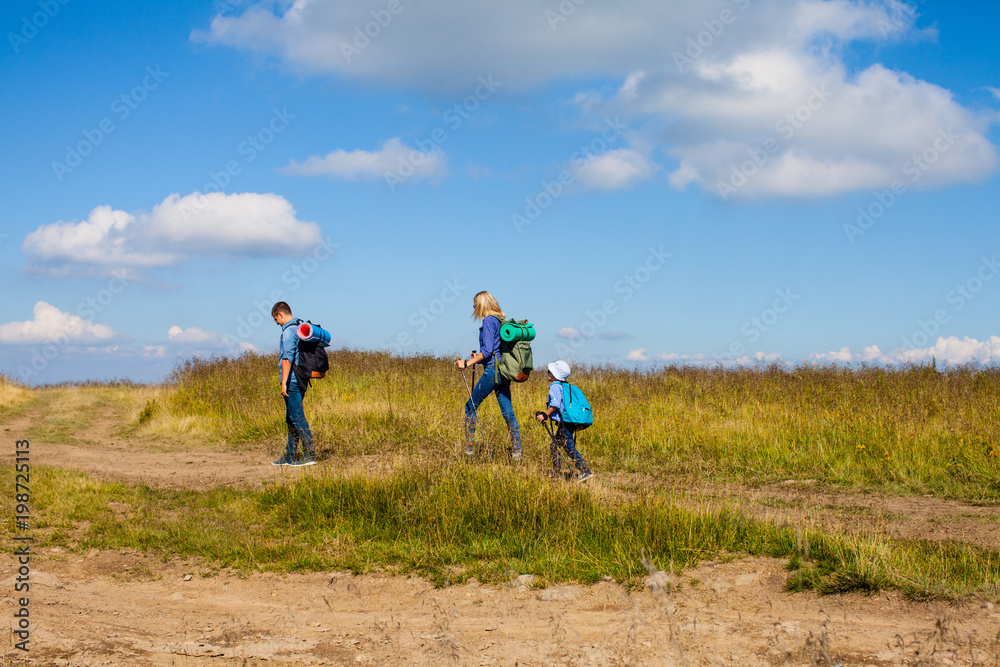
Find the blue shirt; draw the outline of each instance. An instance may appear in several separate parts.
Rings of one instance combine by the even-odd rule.
[[[494,316],[489,316],[484,318],[480,330],[479,336],[480,352],[484,357],[484,364],[488,367],[495,363],[495,357],[499,354],[501,324],[498,318]]]
[[[550,416],[554,421],[561,422],[561,412],[564,406],[564,392],[562,383],[556,381],[549,384],[549,389],[547,407],[552,407],[557,410]]]
[[[297,383],[294,368],[297,362],[298,352],[298,340],[297,327],[299,320],[292,319],[282,329],[279,345],[279,381],[281,376],[281,365],[283,360],[287,360],[291,363],[292,367],[290,371],[290,383]]]

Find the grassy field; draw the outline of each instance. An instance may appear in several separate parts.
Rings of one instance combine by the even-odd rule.
[[[916,599],[1000,598],[1000,554],[965,543],[897,540],[875,532],[846,535],[752,519],[736,502],[685,506],[668,490],[672,482],[722,481],[753,485],[789,479],[818,481],[822,486],[896,494],[925,494],[990,504],[1000,497],[997,439],[999,372],[987,370],[797,368],[714,369],[670,368],[643,373],[607,368],[580,369],[573,377],[595,407],[595,425],[583,435],[581,449],[600,478],[629,477],[630,485],[579,486],[549,481],[540,474],[548,455],[547,435],[529,417],[543,406],[547,386],[539,374],[513,391],[524,437],[526,465],[507,462],[505,429],[492,398],[482,408],[490,451],[467,462],[461,452],[461,408],[466,389],[459,372],[445,360],[428,357],[398,359],[384,354],[337,351],[331,355],[332,372],[309,391],[305,406],[325,465],[298,482],[267,484],[263,488],[159,489],[94,480],[80,473],[36,466],[33,484],[40,543],[79,549],[133,549],[202,559],[218,566],[242,569],[388,571],[419,573],[441,584],[473,578],[494,583],[508,580],[511,573],[533,573],[541,581],[596,581],[607,575],[634,586],[646,575],[646,565],[677,571],[701,560],[759,554],[789,559],[789,587],[831,592],[897,589]],[[95,387],[102,405],[124,406],[123,432],[140,441],[177,441],[189,446],[244,449],[276,456],[282,450],[285,426],[275,356],[247,354],[238,359],[192,360],[179,367],[165,385]],[[351,465],[351,461],[394,461],[385,467]],[[38,437],[59,437],[56,426]]]
[[[0,419],[16,413],[32,401],[33,397],[32,392],[25,387],[1,374],[0,377]]]
[[[581,450],[597,470],[758,484],[790,479],[812,479],[838,487],[901,494],[929,494],[986,503],[1000,503],[1000,371],[965,368],[940,372],[931,367],[849,369],[832,367],[785,369],[772,366],[742,370],[671,368],[644,373],[601,367],[580,369],[570,378],[584,390],[595,410],[595,425],[582,435]],[[433,458],[456,452],[461,442],[461,408],[466,391],[459,372],[445,360],[428,357],[399,359],[383,354],[340,351],[331,355],[332,372],[309,391],[305,408],[321,451],[327,456],[400,453]],[[150,399],[135,420],[148,433],[188,432],[231,444],[284,440],[283,405],[277,395],[277,362],[272,356],[247,355],[235,360],[191,361],[176,370],[169,385]],[[528,382],[514,387],[514,404],[530,455],[544,458],[548,437],[530,415],[543,407],[547,387],[543,372],[536,372]],[[489,399],[481,409],[491,447],[501,456],[508,443],[495,401]]]

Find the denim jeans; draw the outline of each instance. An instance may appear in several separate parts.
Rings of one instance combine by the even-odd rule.
[[[289,384],[287,397],[284,397],[286,409],[286,422],[288,430],[288,438],[286,455],[290,460],[296,457],[297,445],[301,442],[303,456],[315,456],[313,441],[309,425],[304,414],[303,401],[305,391],[301,389],[297,382],[293,379]]]
[[[557,421],[553,421],[557,428],[555,437],[550,444],[550,451],[552,459],[553,469],[558,472],[561,468],[561,454],[559,447],[564,448],[569,456],[573,461],[577,469],[584,474],[590,472],[589,469],[582,456],[575,447],[575,429],[568,427]]]
[[[465,410],[466,444],[470,448],[473,442],[477,420],[476,409],[491,392],[495,394],[500,408],[501,413],[506,422],[509,431],[514,452],[521,452],[521,442],[518,422],[512,407],[510,388],[510,381],[499,376],[499,382],[494,381],[494,368],[492,364],[485,368],[481,377],[472,390],[472,400],[466,401]]]

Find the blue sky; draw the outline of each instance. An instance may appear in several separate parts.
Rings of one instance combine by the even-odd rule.
[[[0,166],[0,276],[7,287],[0,327],[0,373],[31,383],[122,377],[159,380],[184,357],[276,348],[278,330],[268,316],[275,295],[332,331],[338,346],[465,355],[477,342],[470,301],[479,289],[490,289],[510,315],[537,323],[536,359],[615,364],[801,362],[991,361],[1000,351],[995,311],[1000,296],[997,156],[999,6],[983,3],[780,0],[668,1],[631,6],[597,0],[538,3],[387,0],[366,3],[210,2],[76,4],[75,0],[6,3],[0,10],[3,162]]]

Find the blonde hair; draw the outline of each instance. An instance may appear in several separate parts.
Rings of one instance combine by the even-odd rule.
[[[495,297],[488,291],[483,290],[476,294],[474,298],[474,309],[473,318],[480,320],[490,316],[496,316],[502,321],[506,319],[506,315],[501,309]]]

